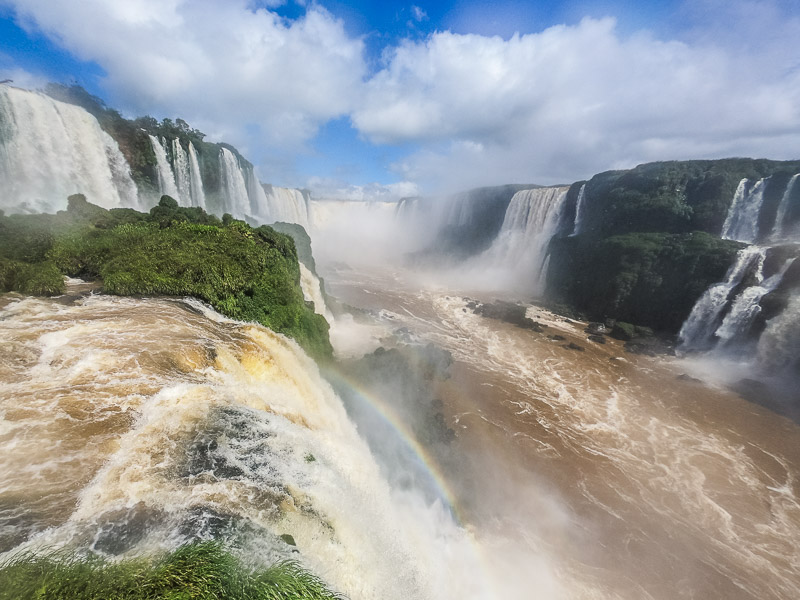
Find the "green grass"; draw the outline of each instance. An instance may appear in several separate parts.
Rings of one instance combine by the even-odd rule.
[[[264,570],[254,571],[247,568],[218,542],[200,542],[186,545],[163,557],[130,559],[116,562],[94,555],[84,556],[61,552],[44,555],[22,554],[0,564],[0,600],[342,600],[341,596],[329,590],[321,580],[292,561],[282,562]]]

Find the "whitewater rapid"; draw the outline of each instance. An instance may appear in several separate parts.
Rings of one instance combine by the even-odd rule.
[[[454,522],[450,510],[438,503],[429,504],[409,490],[391,490],[337,397],[314,364],[295,343],[258,325],[230,321],[194,300],[135,299],[77,294],[78,282],[72,281],[67,295],[56,300],[5,295],[0,306],[0,411],[3,417],[0,435],[0,543],[2,552],[64,547],[116,555],[138,554],[173,548],[189,540],[222,537],[250,563],[268,563],[287,558],[297,559],[351,599],[418,598],[493,598],[469,532]],[[298,554],[279,537],[289,533],[297,543]]]

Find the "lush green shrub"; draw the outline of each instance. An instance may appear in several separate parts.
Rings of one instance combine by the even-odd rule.
[[[107,293],[123,295],[159,295],[192,296],[205,301],[224,314],[235,319],[257,322],[294,338],[315,358],[329,357],[332,353],[326,320],[306,305],[302,294],[297,254],[292,238],[265,226],[253,229],[244,222],[230,219],[225,227],[220,220],[198,208],[183,208],[167,195],[148,215],[125,208],[109,211],[87,203],[82,196],[72,196],[67,210],[53,215],[0,216],[0,282],[3,291],[13,290],[25,293],[52,295],[63,292],[63,275],[102,280]]]
[[[330,591],[321,580],[292,561],[283,562],[264,570],[251,571],[217,542],[201,542],[183,546],[163,557],[130,559],[114,562],[95,555],[79,555],[63,552],[40,556],[25,554],[0,563],[0,600],[289,600],[338,600],[342,597]]]

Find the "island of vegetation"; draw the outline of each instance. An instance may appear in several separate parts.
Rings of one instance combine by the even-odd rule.
[[[0,215],[0,292],[14,291],[34,295],[58,295],[64,292],[64,276],[102,281],[104,293],[131,296],[191,296],[206,302],[222,314],[238,320],[256,322],[294,339],[315,359],[327,360],[332,354],[327,321],[305,302],[301,288],[297,250],[293,238],[267,226],[253,227],[226,214],[220,219],[197,207],[181,207],[167,195],[148,214],[124,208],[107,210],[87,202],[83,194],[69,196],[67,209],[56,214]]]

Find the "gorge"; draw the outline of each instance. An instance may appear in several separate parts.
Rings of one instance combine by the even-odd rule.
[[[252,571],[291,559],[348,599],[711,598],[782,599],[800,595],[800,565],[796,551],[800,525],[800,404],[795,391],[800,373],[800,161],[736,159],[650,163],[556,186],[515,184],[391,202],[316,199],[309,192],[261,183],[252,164],[228,143],[211,144],[183,121],[128,120],[73,88],[52,88],[51,95],[0,85],[0,336],[0,401],[4,480],[0,489],[0,560],[53,548],[117,561],[172,552],[196,543],[219,541]],[[490,318],[479,307],[496,304],[516,313],[514,321]]]

